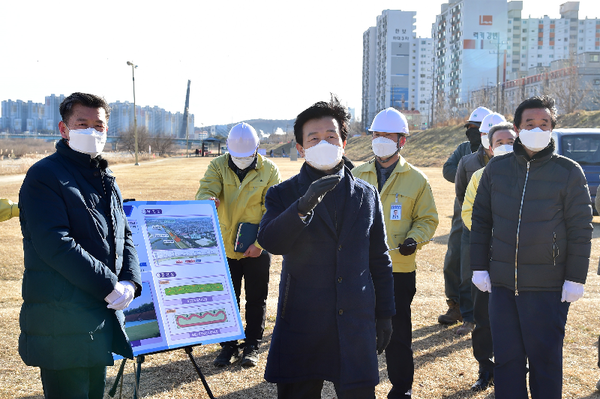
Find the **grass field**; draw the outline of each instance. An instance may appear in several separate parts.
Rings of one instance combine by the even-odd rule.
[[[134,341],[139,340],[156,337],[160,336],[159,326],[157,321],[151,321],[143,324],[125,328],[130,341]]]
[[[458,337],[454,332],[459,324],[448,328],[437,324],[437,316],[446,311],[442,269],[450,223],[455,186],[441,178],[441,167],[423,167],[423,171],[429,176],[439,213],[440,223],[432,243],[424,247],[418,254],[417,293],[413,303],[413,345],[416,371],[413,390],[415,398],[494,398],[492,390],[476,394],[470,392],[469,387],[477,378],[477,365],[472,355],[470,336]],[[0,398],[42,398],[42,390],[38,369],[25,366],[17,354],[18,325],[23,257],[19,221],[14,219],[0,224],[0,360]],[[596,272],[600,250],[600,218],[596,217],[589,274],[584,297],[571,306],[564,347],[564,398],[600,398],[595,389],[600,373],[597,364],[597,339],[600,329],[598,305],[600,301],[600,279]],[[172,158],[153,162],[143,162],[137,167],[130,164],[118,164],[113,168],[124,197],[140,200],[193,200],[199,181],[211,159],[201,158]],[[223,399],[276,398],[276,388],[263,380],[266,357],[275,319],[281,257],[274,255],[271,272],[270,291],[267,307],[266,342],[260,349],[260,361],[258,367],[246,370],[237,363],[224,369],[215,369],[211,364],[219,349],[218,345],[196,347],[193,355],[204,372],[215,397]],[[156,399],[187,398],[209,398],[183,349],[169,352],[147,356],[142,368],[140,397]],[[0,177],[0,195],[16,201],[22,176]],[[285,179],[297,173],[303,161],[292,162],[287,158],[275,158]],[[376,389],[378,398],[385,398],[390,388],[383,355],[380,359],[380,383]],[[125,371],[124,397],[131,397],[134,372],[132,362],[128,362]],[[326,385],[322,398],[335,398],[331,385]],[[111,384],[118,369],[117,365],[108,369],[108,383]],[[411,162],[419,158],[407,157]]]

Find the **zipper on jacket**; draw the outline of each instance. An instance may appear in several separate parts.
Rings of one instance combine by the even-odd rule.
[[[521,201],[520,205],[518,223],[516,235],[516,240],[515,263],[515,296],[518,296],[518,288],[517,284],[518,270],[518,261],[519,239],[520,227],[522,216],[522,212],[524,200],[530,167],[530,160],[527,163],[527,170],[523,189]]]
[[[552,249],[553,265],[556,266],[556,259],[560,254],[559,248],[556,242],[557,241],[556,232],[553,232],[553,240]]]

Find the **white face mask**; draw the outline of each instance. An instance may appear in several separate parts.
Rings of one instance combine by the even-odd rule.
[[[331,144],[324,139],[315,146],[305,149],[305,159],[314,168],[324,171],[331,170],[340,163],[344,151],[342,147]]]
[[[372,147],[374,154],[378,157],[383,158],[388,157],[392,155],[398,151],[398,147],[397,143],[390,139],[385,137],[377,137],[372,140]]]
[[[489,138],[487,134],[485,134],[481,136],[481,143],[485,149],[489,149],[490,145]]]
[[[106,132],[100,132],[91,127],[86,129],[69,130],[69,147],[78,152],[88,154],[93,158],[102,153],[104,147],[106,143],[107,137]]]
[[[494,156],[498,156],[503,155],[508,153],[513,152],[513,146],[509,144],[503,144],[505,145],[501,145],[493,149],[493,154]]]
[[[551,136],[551,131],[545,131],[537,127],[531,130],[522,129],[519,133],[519,137],[522,144],[530,150],[535,152],[540,151],[547,147],[550,142]]]
[[[239,157],[231,156],[231,158],[234,164],[241,170],[243,170],[247,168],[251,165],[255,158],[254,154],[253,156],[243,157]]]

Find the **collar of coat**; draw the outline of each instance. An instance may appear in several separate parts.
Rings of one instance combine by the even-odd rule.
[[[356,179],[345,165],[341,165],[340,169],[335,173],[341,175],[342,179],[338,184],[345,184],[345,188],[348,192],[343,214],[343,219],[339,236],[336,228],[325,206],[317,205],[314,210],[315,216],[320,218],[328,227],[332,235],[338,236],[338,242],[342,242],[352,234],[352,225],[356,222],[358,213],[364,198],[363,194],[358,194],[357,189]],[[305,161],[298,175],[299,191],[300,195],[304,195],[313,181],[321,177],[319,171],[310,166]],[[376,189],[368,185],[374,190]]]
[[[103,158],[100,155],[92,159],[90,155],[81,153],[74,150],[69,147],[65,139],[62,139],[57,142],[56,147],[58,153],[73,162],[84,168],[94,169],[99,168],[105,171],[108,167],[108,162]]]
[[[520,138],[517,137],[513,145],[513,150],[518,160],[525,163],[530,161],[535,162],[544,162],[550,159],[553,154],[555,150],[555,142],[553,138],[550,139],[550,142],[547,147],[536,153],[530,158],[523,144],[521,143]]]
[[[399,154],[399,159],[396,166],[390,175],[390,176],[395,173],[403,173],[409,171],[411,168],[409,163]],[[376,168],[376,157],[374,157],[368,162],[369,166],[369,171],[374,172],[372,173],[377,173]]]

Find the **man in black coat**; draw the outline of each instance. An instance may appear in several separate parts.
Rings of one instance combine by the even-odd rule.
[[[547,96],[526,99],[515,111],[514,124],[518,137],[514,143],[514,152],[492,158],[484,170],[473,206],[471,238],[471,266],[473,270],[472,282],[481,290],[489,292],[489,314],[495,358],[495,399],[528,399],[526,380],[529,371],[529,385],[532,399],[560,399],[562,389],[562,349],[569,304],[582,297],[588,269],[592,234],[592,207],[587,182],[581,167],[574,161],[554,153],[554,142],[550,134],[556,123],[556,110],[553,99]]]
[[[23,281],[23,302],[20,318],[19,352],[26,365],[40,367],[45,398],[80,398],[101,399],[104,393],[106,366],[113,364],[112,352],[133,359],[133,353],[124,329],[124,316],[122,312],[141,291],[140,267],[123,207],[121,193],[105,160],[99,156],[105,144],[110,109],[104,99],[91,94],[73,93],[60,104],[61,121],[58,126],[63,139],[57,143],[55,153],[39,161],[29,169],[20,191],[19,201],[25,265]]]
[[[320,398],[324,380],[333,381],[339,399],[374,399],[379,376],[377,353],[381,354],[389,342],[392,331],[391,317],[395,314],[392,265],[387,249],[384,221],[378,192],[373,186],[353,176],[342,160],[343,149],[346,144],[348,113],[334,96],[329,103],[320,101],[298,115],[294,127],[298,150],[306,160],[299,174],[284,182],[270,188],[265,199],[266,212],[260,224],[258,239],[260,245],[269,252],[283,255],[283,259],[276,324],[269,353],[265,375],[267,381],[277,383],[279,399],[305,399]]]

